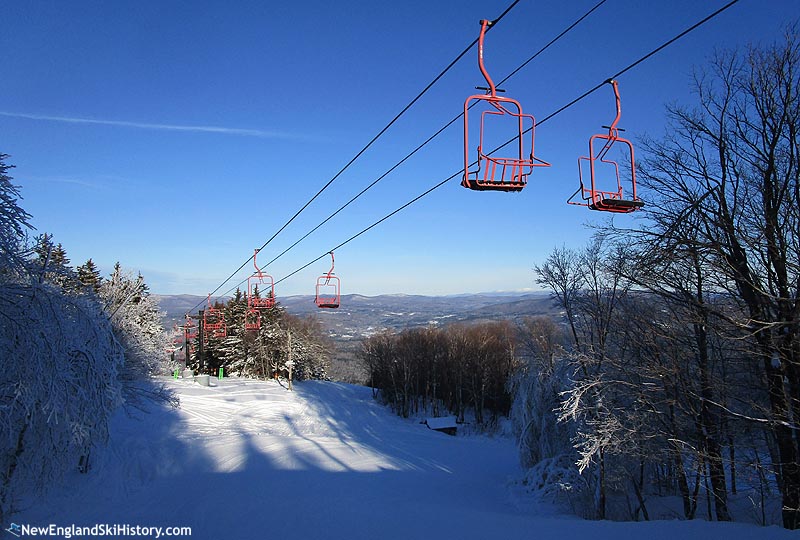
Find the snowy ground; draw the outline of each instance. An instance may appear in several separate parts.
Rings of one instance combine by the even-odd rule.
[[[511,481],[520,475],[512,442],[481,437],[451,437],[428,430],[425,426],[398,418],[372,400],[370,389],[337,383],[309,382],[297,384],[293,393],[274,382],[227,379],[207,388],[187,380],[168,382],[182,400],[179,410],[159,408],[133,418],[121,414],[116,418],[108,448],[95,456],[91,475],[69,475],[67,486],[23,508],[13,519],[18,524],[45,526],[52,523],[62,525],[128,524],[132,526],[191,526],[193,538],[223,540],[246,539],[458,539],[529,538],[538,540],[580,538],[596,540],[702,538],[706,540],[797,538],[796,534],[774,527],[762,528],[751,525],[676,521],[637,523],[592,522],[559,515],[515,496]]]

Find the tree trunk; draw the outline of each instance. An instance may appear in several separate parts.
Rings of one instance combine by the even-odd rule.
[[[639,477],[638,481],[632,474],[631,478],[637,500],[639,504],[639,508],[645,521],[649,521],[649,514],[646,507],[646,503],[642,492],[642,488],[644,484],[644,471],[645,465],[643,459],[640,463]]]
[[[7,499],[10,492],[10,484],[18,463],[19,458],[24,450],[24,440],[28,425],[26,420],[18,434],[15,451],[10,456],[7,469],[4,473],[2,480],[2,495],[0,495],[0,519],[4,524],[5,520],[4,512],[11,509],[13,501]]]
[[[731,493],[735,495],[737,494],[736,473],[737,475],[735,444],[732,436],[729,436],[729,452],[730,474]]]
[[[598,496],[597,503],[597,511],[598,519],[602,520],[606,519],[606,477],[604,453],[604,449],[600,448],[599,453]]]
[[[691,500],[690,515],[689,519],[695,519],[698,503],[698,499],[700,487],[700,483],[703,467],[704,469],[704,463],[701,457],[698,463],[695,473],[695,479],[694,490],[691,496]]]
[[[774,365],[771,356],[767,354],[763,357],[769,394],[771,413],[778,422],[774,429],[775,438],[780,462],[774,465],[779,474],[782,499],[782,514],[783,526],[788,529],[793,530],[800,528],[800,467],[797,462],[799,458],[794,435],[789,423],[790,419],[784,386],[784,378],[779,367]]]
[[[674,463],[674,471],[683,503],[684,515],[687,519],[692,519],[693,515],[692,502],[681,453],[675,442],[670,442]]]
[[[701,318],[694,326],[695,336],[697,347],[697,355],[701,387],[700,391],[702,399],[700,417],[701,430],[709,468],[709,474],[717,519],[721,521],[731,521],[727,505],[727,491],[721,446],[718,438],[717,421],[710,408],[710,404],[714,397],[711,376],[710,358],[708,352],[708,337],[706,329],[707,314],[703,312],[698,314]],[[703,296],[697,295],[702,300]]]

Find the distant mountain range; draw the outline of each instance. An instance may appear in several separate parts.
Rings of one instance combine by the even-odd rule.
[[[547,292],[529,293],[503,293],[467,294],[446,296],[394,295],[365,296],[356,294],[342,295],[339,309],[320,309],[315,306],[313,296],[291,296],[280,298],[279,303],[291,314],[302,317],[310,315],[316,315],[335,341],[359,340],[383,329],[399,329],[432,325],[444,325],[455,322],[473,322],[502,319],[519,319],[526,316],[559,314],[559,310]],[[192,295],[154,295],[162,309],[166,312],[165,321],[170,323],[182,321],[184,314],[191,310],[196,311],[205,304],[205,297]]]
[[[431,296],[395,294],[374,296],[365,296],[356,294],[342,295],[339,309],[320,309],[315,306],[313,296],[291,296],[279,298],[279,302],[290,314],[301,317],[316,316],[335,344],[336,348],[329,374],[336,380],[359,383],[363,383],[365,376],[355,359],[362,339],[385,329],[399,330],[430,325],[443,326],[457,322],[474,323],[493,320],[520,320],[525,317],[541,315],[560,316],[561,310],[546,292],[530,293],[500,293],[466,294],[447,296]],[[165,323],[169,328],[175,323],[181,324],[185,314],[190,311],[195,312],[206,304],[206,297],[190,295],[154,295],[165,312]]]

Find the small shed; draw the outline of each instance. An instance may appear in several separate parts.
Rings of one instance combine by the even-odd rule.
[[[427,418],[424,422],[428,427],[430,429],[450,435],[455,436],[457,432],[456,416],[446,416],[448,417]]]

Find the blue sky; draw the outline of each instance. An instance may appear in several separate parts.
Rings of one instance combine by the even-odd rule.
[[[13,2],[4,4],[0,48],[3,63],[0,90],[0,152],[6,153],[36,231],[53,233],[76,266],[91,257],[106,274],[116,262],[142,272],[154,293],[205,294],[215,289],[327,182],[478,34],[480,18],[496,18],[511,0],[412,0],[388,3],[362,0],[286,2],[142,1]],[[535,288],[532,267],[558,245],[581,247],[592,233],[586,225],[607,217],[564,202],[577,187],[577,157],[586,152],[588,138],[613,119],[613,96],[609,85],[538,127],[535,153],[553,166],[535,171],[521,194],[466,191],[457,178],[336,252],[336,269],[344,293],[450,294]],[[723,5],[721,1],[674,0],[667,2],[608,0],[596,12],[502,86],[529,114],[543,118]],[[715,49],[774,42],[800,13],[797,0],[741,0],[737,5],[618,79],[626,138],[663,135],[665,103],[693,103],[690,85],[692,69],[705,65]],[[379,176],[462,110],[464,100],[482,83],[475,48],[258,256],[265,264]],[[327,224],[265,270],[279,280],[462,168],[462,128],[457,123]],[[547,2],[523,0],[486,37],[485,65],[495,80],[501,79],[598,2],[594,0]],[[313,294],[316,277],[329,269],[326,258],[277,285],[277,295]],[[247,277],[251,264],[218,292],[222,293]]]

